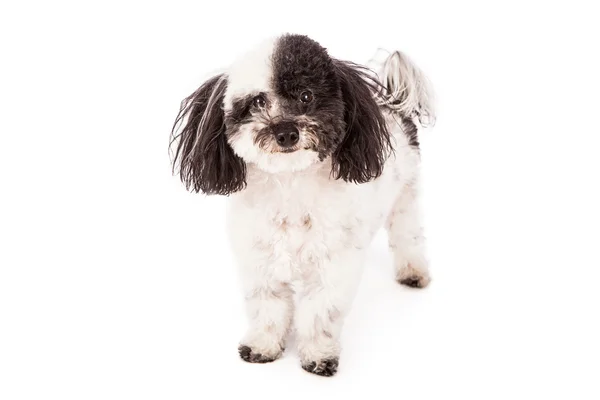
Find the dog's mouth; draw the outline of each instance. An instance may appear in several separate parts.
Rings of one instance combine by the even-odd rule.
[[[298,152],[303,150],[310,151],[316,151],[316,148],[310,146],[310,145],[307,144],[303,145],[299,145],[292,147],[287,147],[277,146],[269,152],[274,153],[279,153],[288,154]]]
[[[283,148],[281,147],[277,149],[274,151],[277,153],[293,153],[299,150],[299,148]]]

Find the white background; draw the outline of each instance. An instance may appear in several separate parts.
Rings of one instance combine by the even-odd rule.
[[[598,13],[589,2],[471,2],[375,1],[337,6],[325,1],[205,2],[2,2],[0,9],[0,136],[0,399],[206,399],[337,398],[468,399],[599,398],[600,352],[600,260],[598,254],[600,146],[599,105]],[[237,279],[223,228],[223,199],[189,194],[171,173],[167,144],[180,101],[212,74],[268,35],[284,32],[306,33],[323,44],[334,56],[365,63],[379,47],[406,51],[434,82],[439,112],[436,128],[422,135],[425,223],[434,280],[428,290],[418,291],[396,285],[383,234],[373,243],[361,287],[346,325],[339,374],[329,380],[302,371],[292,345],[283,358],[269,365],[250,365],[238,359],[237,344],[246,327]]]

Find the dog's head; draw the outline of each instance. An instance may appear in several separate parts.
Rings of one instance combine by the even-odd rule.
[[[209,194],[229,194],[245,188],[247,165],[252,165],[269,173],[276,173],[300,171],[327,160],[331,165],[332,178],[358,183],[370,181],[380,175],[390,146],[390,138],[384,118],[374,96],[379,89],[379,84],[364,67],[333,58],[319,44],[303,35],[285,35],[264,44],[235,62],[225,73],[211,78],[183,102],[172,133],[173,143],[178,142],[173,165],[179,162],[181,179],[189,190]]]

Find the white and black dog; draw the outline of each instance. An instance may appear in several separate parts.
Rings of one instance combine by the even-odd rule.
[[[250,327],[238,347],[242,360],[255,363],[271,362],[281,356],[287,336],[293,325],[302,367],[312,373],[328,376],[336,374],[340,353],[340,336],[345,316],[349,310],[361,276],[366,249],[381,226],[387,228],[397,282],[413,287],[426,287],[430,280],[419,213],[418,195],[420,154],[417,132],[434,118],[429,87],[421,71],[401,51],[387,54],[377,70],[332,57],[320,44],[303,35],[286,34],[267,41],[236,61],[223,73],[209,79],[183,102],[172,132],[171,143],[176,149],[173,165],[189,191],[207,194],[227,195],[228,199],[227,227],[242,279]]]

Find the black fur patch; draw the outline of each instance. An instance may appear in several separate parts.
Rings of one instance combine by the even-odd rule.
[[[415,123],[408,117],[402,117],[402,129],[404,133],[407,137],[409,141],[409,145],[419,149],[418,129]]]
[[[337,75],[335,65],[331,57],[327,53],[326,49],[308,37],[299,35],[284,35],[279,40],[273,55],[273,78],[272,85],[285,115],[292,116],[304,116],[311,131],[317,139],[317,144],[314,148],[319,154],[321,160],[332,154],[342,138],[345,130],[344,113],[344,106],[339,79]],[[310,91],[312,95],[312,101],[308,103],[303,103],[300,98],[303,91]]]
[[[226,133],[227,137],[231,137],[235,136],[243,125],[251,121],[253,117],[251,111],[253,107],[253,103],[254,95],[247,95],[239,98],[233,99],[231,108],[225,115],[224,123],[226,127]]]
[[[243,97],[239,98],[233,100],[231,109],[226,115],[225,121],[227,126],[235,124],[240,124],[244,122],[246,118],[250,116],[250,110],[253,104],[253,98],[256,97],[252,95],[248,95]]]
[[[295,35],[284,35],[279,40],[273,54],[273,86],[278,96],[289,101],[289,109],[295,110],[297,114],[304,113],[328,106],[339,107],[335,100],[340,98],[339,87],[335,66],[327,51],[316,42],[305,36]],[[307,104],[300,101],[300,94],[308,89],[313,95],[313,101]]]
[[[390,136],[383,115],[373,96],[383,88],[380,83],[368,75],[366,69],[355,64],[334,59],[329,56],[325,48],[306,36],[298,35],[285,35],[280,38],[273,55],[273,87],[286,114],[303,115],[312,121],[315,127],[314,131],[318,144],[315,146],[321,160],[328,156],[332,156],[332,174],[334,178],[357,183],[367,182],[381,175],[386,158],[391,149]],[[300,101],[300,93],[307,90],[313,93],[313,100],[306,104]]]

